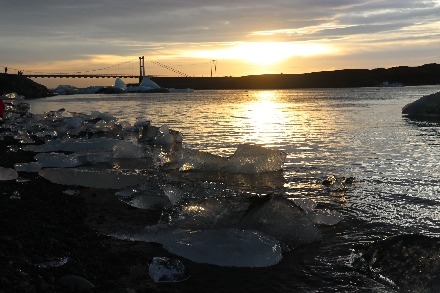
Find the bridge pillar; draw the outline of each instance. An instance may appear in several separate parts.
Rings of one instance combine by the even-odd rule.
[[[144,56],[140,57],[139,56],[140,64],[140,71],[139,80],[139,84],[141,84],[145,75],[144,58]]]

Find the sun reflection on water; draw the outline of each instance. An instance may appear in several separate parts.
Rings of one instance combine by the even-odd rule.
[[[262,91],[249,94],[251,99],[249,102],[242,104],[242,107],[238,109],[235,115],[238,118],[236,122],[238,127],[242,128],[244,132],[242,137],[246,141],[269,146],[279,145],[281,134],[286,131],[285,125],[288,124],[289,118],[284,110],[286,105],[280,101],[276,91]]]

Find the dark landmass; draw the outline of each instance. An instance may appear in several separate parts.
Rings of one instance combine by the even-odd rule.
[[[54,95],[44,86],[35,82],[32,80],[24,76],[12,74],[8,74],[0,73],[0,96],[6,94],[15,92],[19,95],[23,95],[26,99],[40,98]]]
[[[440,84],[440,64],[433,63],[417,67],[400,66],[387,69],[383,68],[379,68],[370,70],[366,69],[350,69],[300,74],[277,74],[255,75],[239,77],[153,77],[152,80],[164,88],[191,88],[197,90],[222,89],[284,89],[307,88],[335,88],[358,87],[372,87],[380,85],[384,82],[393,83],[401,83],[406,86],[427,85],[431,85]]]
[[[402,114],[409,117],[420,118],[432,118],[438,120],[440,117],[440,92],[438,92],[433,94],[421,97],[421,98],[407,105],[402,108]]]

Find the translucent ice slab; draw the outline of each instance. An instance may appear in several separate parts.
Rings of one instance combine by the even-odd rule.
[[[285,153],[276,150],[272,150],[256,145],[243,144],[239,146],[234,154],[228,158],[217,156],[209,153],[193,150],[186,149],[181,152],[178,166],[180,171],[199,171],[222,172],[242,174],[255,174],[278,171],[282,169],[286,155]]]
[[[93,170],[83,169],[51,168],[47,168],[40,171],[39,175],[49,180],[54,183],[68,185],[74,185],[97,188],[114,189],[121,189],[128,186],[139,184],[145,179],[144,175],[134,172],[119,170]]]
[[[18,175],[17,171],[13,169],[0,167],[0,181],[3,180],[14,180],[18,178]]]
[[[120,239],[126,239],[138,241],[147,241],[160,243],[170,252],[188,259],[195,262],[212,264],[220,266],[247,267],[265,267],[277,264],[282,259],[280,243],[277,240],[258,231],[250,231],[231,228],[227,229],[199,231],[193,232],[182,230],[172,231],[155,234],[154,232],[150,233],[131,235],[112,235]]]

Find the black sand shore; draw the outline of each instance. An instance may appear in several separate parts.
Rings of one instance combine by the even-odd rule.
[[[116,228],[126,229],[137,226],[157,223],[159,212],[146,212],[127,205],[116,198],[114,190],[103,190],[54,184],[35,173],[19,172],[19,180],[0,181],[0,292],[162,292],[223,292],[215,289],[216,277],[211,271],[222,268],[198,264],[196,270],[190,261],[180,258],[188,271],[196,272],[198,276],[179,283],[155,283],[149,274],[149,265],[154,257],[159,256],[177,257],[168,253],[160,244],[124,241],[105,236]],[[20,144],[11,137],[0,138],[0,167],[12,168],[16,162],[32,162],[35,153],[20,150]],[[74,195],[65,194],[66,190],[80,191]],[[206,266],[211,270],[201,269]]]

